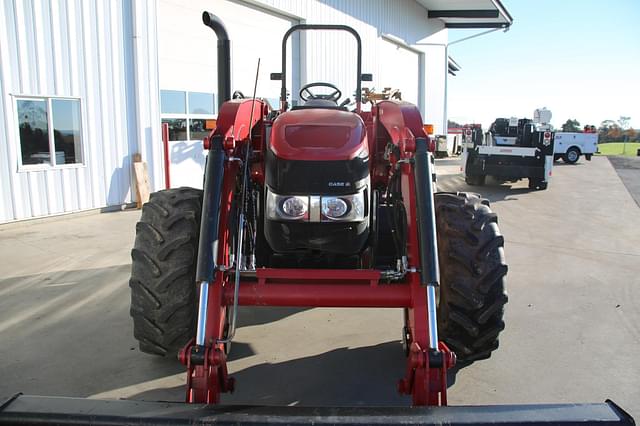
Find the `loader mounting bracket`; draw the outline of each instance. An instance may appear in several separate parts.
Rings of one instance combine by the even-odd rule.
[[[398,392],[402,394],[423,396],[429,399],[429,405],[447,405],[447,370],[453,367],[456,361],[455,353],[451,352],[445,344],[440,342],[439,347],[439,351],[425,350],[416,342],[412,342],[409,348],[409,352],[405,377],[399,380],[398,385]]]
[[[192,339],[179,353],[178,357],[181,363],[187,366],[187,374],[186,401],[190,403],[207,401],[205,402],[209,404],[215,404],[219,403],[219,396],[221,392],[233,392],[235,383],[234,379],[228,375],[226,363],[226,356],[223,350],[218,347],[203,347],[195,345],[195,339]]]

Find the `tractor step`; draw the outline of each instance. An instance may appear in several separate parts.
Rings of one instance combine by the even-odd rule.
[[[158,424],[185,425],[267,424],[314,425],[331,424],[364,425],[378,424],[463,425],[602,425],[635,425],[633,418],[611,401],[597,404],[559,404],[430,407],[301,407],[232,406],[122,400],[96,400],[90,399],[17,395],[0,405],[0,425],[40,424],[72,425],[83,424],[119,425],[141,424],[150,425]]]

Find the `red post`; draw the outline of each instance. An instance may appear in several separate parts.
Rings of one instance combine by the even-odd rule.
[[[162,136],[164,156],[164,165],[165,185],[165,189],[170,189],[170,168],[169,145],[169,127],[168,123],[162,123]]]

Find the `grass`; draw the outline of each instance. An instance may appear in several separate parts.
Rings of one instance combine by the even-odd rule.
[[[630,142],[626,143],[620,142],[614,142],[610,143],[604,143],[598,144],[598,150],[601,155],[614,155],[637,156],[637,150],[640,149],[640,142]]]

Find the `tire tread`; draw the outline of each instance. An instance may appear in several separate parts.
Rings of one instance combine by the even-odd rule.
[[[199,233],[202,197],[202,191],[191,188],[177,188],[161,191],[151,194],[149,202],[143,206],[140,220],[136,226],[136,236],[134,246],[131,252],[132,260],[132,270],[129,285],[131,289],[131,304],[130,313],[133,319],[133,330],[141,351],[164,356],[173,355],[191,338],[195,331],[197,294],[195,282],[196,259]]]
[[[435,199],[439,254],[441,276],[440,299],[438,309],[440,338],[456,352],[459,360],[467,362],[488,358],[499,345],[499,335],[505,325],[503,320],[504,306],[508,300],[505,285],[505,276],[508,269],[504,259],[504,239],[499,231],[497,215],[491,211],[488,201],[473,193],[435,193]]]

